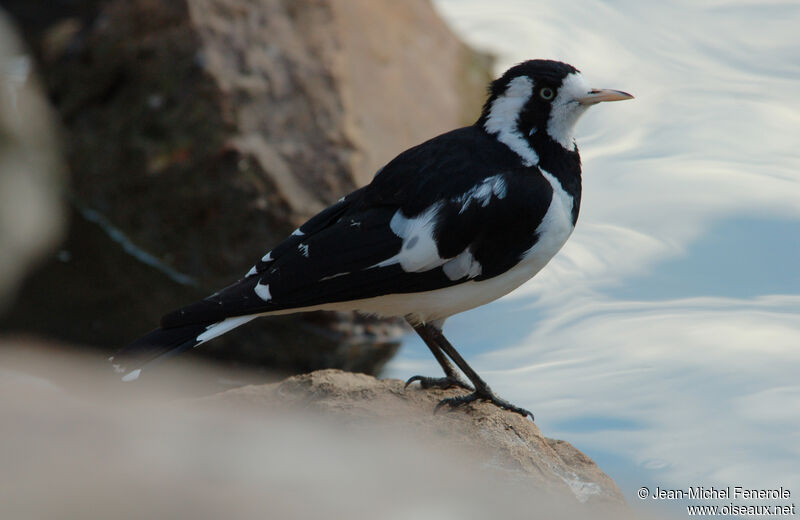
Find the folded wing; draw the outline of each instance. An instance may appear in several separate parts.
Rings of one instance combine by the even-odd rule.
[[[442,135],[402,154],[383,169],[369,185],[351,194],[310,220],[260,260],[245,278],[208,298],[167,315],[162,319],[162,327],[183,326],[194,323],[213,323],[232,317],[308,307],[393,294],[431,291],[471,280],[482,280],[500,275],[515,265],[536,242],[536,230],[549,206],[552,190],[535,168],[520,168],[518,160],[502,147],[492,147],[493,139],[486,143],[472,142],[483,138],[478,130],[468,128]],[[466,149],[475,151],[472,155],[462,153]]]

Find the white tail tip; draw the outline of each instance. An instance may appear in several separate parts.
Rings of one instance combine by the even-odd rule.
[[[122,379],[123,382],[128,382],[136,380],[140,376],[141,370],[142,369],[136,369],[123,376]]]

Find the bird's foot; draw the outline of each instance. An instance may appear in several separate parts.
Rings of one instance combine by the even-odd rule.
[[[448,406],[453,409],[458,407],[478,400],[490,402],[500,408],[517,413],[525,417],[529,417],[533,422],[534,416],[530,411],[516,406],[505,400],[498,397],[487,387],[484,389],[479,390],[467,395],[448,398],[441,400],[435,408],[434,413],[438,412],[443,406]]]
[[[442,389],[447,389],[457,387],[472,391],[473,387],[466,383],[456,376],[450,376],[438,378],[428,377],[419,375],[415,375],[407,380],[404,387],[408,387],[413,382],[418,381],[423,389],[437,388]]]

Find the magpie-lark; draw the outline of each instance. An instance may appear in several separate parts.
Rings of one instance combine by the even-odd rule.
[[[192,348],[261,316],[315,310],[356,310],[383,316],[404,316],[430,349],[445,372],[445,378],[413,376],[407,384],[418,380],[423,388],[461,387],[473,391],[466,395],[445,399],[438,404],[454,407],[477,400],[490,401],[499,407],[532,417],[531,413],[497,397],[445,338],[441,329],[446,318],[492,301],[514,290],[541,270],[566,242],[578,218],[581,192],[581,162],[573,137],[574,124],[587,108],[599,102],[631,99],[630,93],[589,88],[578,70],[566,63],[532,59],[512,67],[490,85],[488,98],[476,124],[440,135],[402,153],[380,169],[370,184],[349,194],[305,223],[259,260],[241,280],[207,298],[163,316],[160,327],[124,348],[111,360],[126,382],[138,378],[145,363]],[[451,361],[463,372],[472,386],[462,380]]]

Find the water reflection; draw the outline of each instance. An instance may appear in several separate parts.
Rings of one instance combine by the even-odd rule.
[[[733,218],[715,224],[694,243],[690,244],[685,254],[660,263],[656,268],[640,277],[632,278],[609,293],[613,298],[634,299],[652,299],[681,298],[705,295],[744,298],[752,298],[762,294],[800,294],[800,226],[795,220],[760,220],[744,218]]]
[[[800,385],[796,382],[800,359],[800,162],[798,152],[800,40],[795,30],[800,8],[796,2],[761,4],[742,2],[530,2],[519,0],[438,0],[440,12],[466,40],[500,55],[499,69],[531,57],[558,58],[576,65],[593,85],[622,89],[636,94],[637,101],[591,110],[579,124],[578,137],[585,169],[583,210],[576,232],[561,254],[536,279],[502,301],[450,319],[445,330],[500,394],[535,412],[546,434],[568,439],[595,458],[618,482],[632,503],[640,485],[782,485],[800,495]],[[420,372],[436,373],[437,367],[420,341],[411,338],[389,372],[398,377]]]

